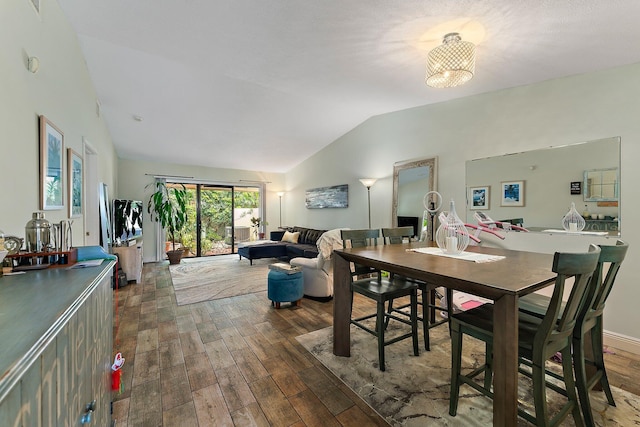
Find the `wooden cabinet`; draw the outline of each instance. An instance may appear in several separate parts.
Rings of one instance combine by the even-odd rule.
[[[111,424],[111,392],[110,387],[112,347],[112,299],[111,278],[114,261],[104,261],[101,266],[78,269],[48,269],[17,276],[0,277],[0,299],[3,303],[3,318],[0,330],[0,367],[2,371],[0,382],[0,426],[80,425],[88,404],[95,400],[95,410],[88,425],[107,426]]]
[[[112,252],[118,256],[120,265],[127,277],[127,281],[134,281],[137,283],[141,283],[141,276],[143,264],[143,254],[142,243],[137,244],[139,245],[129,246],[112,247]]]

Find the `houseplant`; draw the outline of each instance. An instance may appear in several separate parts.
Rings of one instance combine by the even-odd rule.
[[[264,239],[265,235],[264,230],[260,232],[260,227],[261,225],[265,226],[269,224],[258,217],[252,217],[250,220],[254,229],[254,235],[257,234],[258,239]]]
[[[187,191],[185,187],[168,186],[165,182],[159,181],[149,185],[154,185],[155,190],[151,195],[147,206],[147,210],[152,220],[158,221],[167,232],[172,242],[172,250],[166,252],[171,265],[180,263],[183,249],[176,249],[176,234],[180,232],[186,223],[187,215]]]

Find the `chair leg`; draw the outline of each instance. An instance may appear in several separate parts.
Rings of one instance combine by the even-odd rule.
[[[412,337],[414,353],[414,357],[419,355],[418,337],[417,316],[417,289],[414,289],[411,294],[410,298],[411,304],[411,319]]]
[[[385,313],[384,302],[378,302],[377,305],[376,330],[378,335],[378,342],[379,364],[379,368],[381,371],[385,371],[385,356],[384,351],[385,333],[384,323]]]
[[[388,305],[387,312],[389,314],[391,314],[393,310],[393,304],[394,300],[392,299],[388,301]],[[385,330],[386,330],[389,324],[390,319],[387,315],[385,318],[384,325]]]
[[[573,372],[571,346],[566,346],[561,352],[562,356],[563,374],[568,400],[573,403],[572,415],[576,426],[579,427],[583,427],[584,425],[577,394],[576,393],[576,386],[574,381]],[[545,410],[546,408],[546,398],[545,400]]]
[[[459,378],[461,370],[462,336],[460,329],[460,325],[456,322],[451,322],[451,355],[452,359],[451,366],[450,406],[449,411],[450,416],[455,416],[457,412],[460,384]]]
[[[453,290],[450,288],[445,288],[446,290],[446,294],[447,316],[449,329],[451,335],[451,319],[453,314]]]
[[[587,378],[585,362],[584,341],[584,337],[582,334],[579,339],[574,337],[572,345],[573,349],[573,360],[576,384],[580,405],[586,426],[595,426],[594,422],[589,397],[589,390],[587,386]]]
[[[485,365],[484,383],[484,387],[487,391],[491,391],[493,372],[493,350],[492,343],[486,342],[485,357]]]
[[[548,419],[548,415],[546,397],[545,368],[545,360],[537,361],[534,360],[532,366],[532,371],[533,393],[536,422],[537,425],[546,425]]]
[[[430,351],[429,321],[428,304],[429,292],[427,286],[425,286],[421,293],[422,317],[423,332],[424,342],[424,346],[426,351]]]
[[[603,390],[607,398],[608,402],[611,406],[616,406],[607,377],[604,361],[603,350],[603,342],[602,337],[603,335],[602,316],[596,320],[596,325],[591,331],[591,339],[593,347],[594,362],[596,367],[601,373],[601,377],[600,382]]]

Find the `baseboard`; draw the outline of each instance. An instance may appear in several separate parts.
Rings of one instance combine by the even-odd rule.
[[[611,332],[604,331],[603,336],[603,341],[604,345],[629,352],[640,356],[640,340],[630,337],[624,335],[618,334]]]

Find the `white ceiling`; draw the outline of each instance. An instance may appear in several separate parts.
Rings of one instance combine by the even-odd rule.
[[[238,169],[285,172],[372,116],[470,95],[628,64],[640,61],[640,1],[636,0],[401,0],[133,0],[57,0],[76,31],[101,104],[101,109],[119,156],[123,158]],[[459,31],[463,39],[477,44],[476,75],[469,83],[455,89],[432,89],[423,84],[427,52],[440,43],[445,33]]]

